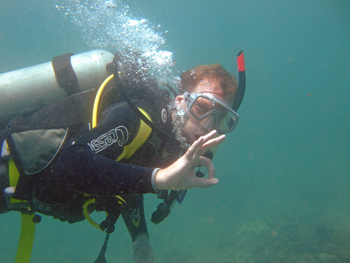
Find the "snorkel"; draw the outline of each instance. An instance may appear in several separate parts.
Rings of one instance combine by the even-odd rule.
[[[237,112],[237,111],[241,104],[243,100],[245,92],[246,84],[246,75],[245,68],[244,55],[243,51],[240,51],[237,55],[237,62],[238,70],[239,84],[237,90],[234,95],[233,98],[233,104],[232,109]]]

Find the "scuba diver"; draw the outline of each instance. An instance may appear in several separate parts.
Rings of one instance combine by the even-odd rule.
[[[41,219],[40,214],[51,216],[64,222],[73,223],[86,219],[94,226],[107,233],[105,242],[98,258],[95,262],[106,262],[104,256],[109,236],[114,230],[114,225],[121,214],[133,241],[133,261],[138,262],[153,262],[154,256],[148,240],[149,236],[147,229],[143,204],[143,194],[152,193],[164,200],[153,214],[151,221],[157,225],[167,217],[174,202],[181,202],[187,189],[197,187],[206,188],[218,184],[212,160],[214,149],[225,140],[225,134],[232,132],[239,120],[237,110],[243,100],[245,85],[245,73],[243,55],[242,51],[238,56],[239,68],[239,86],[233,76],[218,64],[198,66],[182,73],[178,94],[166,83],[171,92],[160,88],[156,81],[149,78],[142,78],[137,82],[128,80],[123,72],[123,62],[117,54],[109,67],[112,74],[96,93],[96,90],[76,93],[55,103],[40,109],[28,109],[12,120],[0,134],[0,214],[14,210],[30,218],[31,222],[38,223]],[[88,215],[94,211],[106,211],[107,219],[99,224],[93,221]],[[200,171],[194,169],[201,166],[207,168],[207,177]],[[92,116],[88,109],[93,108]]]

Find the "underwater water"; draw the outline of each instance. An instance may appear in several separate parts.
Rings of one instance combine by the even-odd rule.
[[[155,62],[160,49],[172,53],[172,58],[165,56],[160,64],[153,64],[155,76],[169,78],[169,67],[175,63],[172,71],[174,75],[200,64],[219,63],[231,72],[237,74],[236,55],[241,49],[245,52],[247,83],[245,98],[239,110],[240,124],[220,147],[214,159],[219,184],[209,189],[190,189],[182,205],[176,204],[168,218],[157,226],[148,221],[151,245],[157,262],[350,262],[350,42],[350,2],[337,0],[279,1],[237,0],[126,1],[20,1],[0,0],[0,73],[30,66],[49,61],[54,57],[68,52],[79,53],[98,48],[114,52],[129,45],[137,45],[156,52],[149,55]],[[37,228],[31,262],[92,262],[96,259],[105,236],[85,222],[69,225],[44,216]],[[20,218],[18,213],[12,212],[1,215],[0,238],[0,262],[14,262],[19,234]],[[123,222],[118,220],[115,232],[111,236],[106,255],[107,262],[132,262],[132,244]],[[149,219],[159,203],[155,195],[148,194],[145,199],[146,218]],[[118,26],[130,23],[124,34],[118,35]],[[117,5],[112,13],[104,6],[112,4]],[[140,27],[132,31],[132,23]],[[125,39],[132,41],[126,45]]]

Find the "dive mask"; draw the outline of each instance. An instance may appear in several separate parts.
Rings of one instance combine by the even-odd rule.
[[[213,96],[204,93],[192,94],[187,91],[183,95],[188,106],[187,111],[189,111],[193,117],[200,121],[207,119],[213,124],[215,128],[218,132],[223,134],[232,132],[237,125],[238,124],[239,116],[236,112],[224,103],[219,100]]]

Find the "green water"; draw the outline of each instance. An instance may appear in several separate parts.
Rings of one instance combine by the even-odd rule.
[[[247,79],[246,96],[239,111],[241,123],[220,148],[214,160],[220,184],[209,189],[194,189],[189,191],[182,205],[177,205],[167,220],[157,226],[148,221],[151,243],[155,256],[155,262],[274,262],[350,262],[350,136],[350,103],[350,1],[288,1],[229,0],[207,1],[139,1],[124,1],[137,19],[145,18],[167,30],[165,49],[173,52],[176,60],[175,73],[198,65],[218,62],[232,72],[236,73],[236,55],[241,49],[245,52]],[[80,53],[91,49],[81,37],[81,29],[58,12],[53,1],[13,1],[1,0],[0,5],[0,73],[49,61],[55,56],[69,52]],[[70,225],[45,217],[38,226],[31,262],[94,262],[104,238],[103,234],[89,226],[87,222]],[[13,212],[1,216],[0,239],[0,262],[14,262],[20,223],[19,215]],[[108,262],[132,262],[132,243],[121,220],[111,238],[106,257]],[[158,203],[154,195],[146,195],[146,214],[149,219]]]

